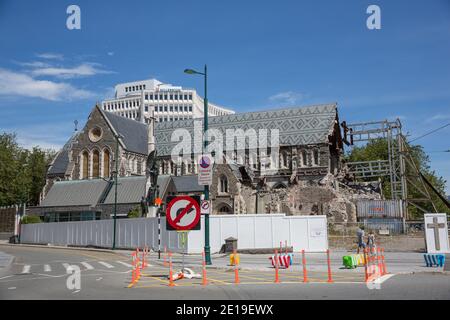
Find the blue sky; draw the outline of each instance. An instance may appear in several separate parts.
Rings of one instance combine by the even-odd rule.
[[[317,103],[338,102],[340,118],[349,122],[400,118],[407,133],[413,138],[450,122],[450,0],[420,1],[284,1],[202,1],[40,1],[0,0],[0,131],[15,131],[24,146],[60,147],[73,132],[73,120],[77,119],[82,126],[95,102],[111,96],[116,83],[157,77],[161,81],[202,90],[201,78],[184,75],[182,70],[187,67],[200,68],[207,62],[209,74],[209,97],[211,101],[239,112]],[[432,168],[450,181],[450,153],[437,152],[450,149],[450,126],[418,141],[430,154]],[[66,9],[72,3],[81,7],[81,30],[67,30],[66,25]],[[367,8],[372,3],[381,7],[381,30],[368,30],[366,26]]]

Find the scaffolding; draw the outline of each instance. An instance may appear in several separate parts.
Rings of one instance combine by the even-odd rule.
[[[425,213],[429,211],[423,207],[423,203],[430,203],[436,213],[437,211],[436,207],[426,186],[427,182],[414,161],[405,138],[402,132],[402,126],[400,120],[396,118],[395,122],[387,120],[361,123],[347,124],[344,120],[341,124],[344,134],[344,143],[349,146],[353,146],[355,143],[372,141],[378,139],[386,139],[388,148],[388,159],[352,162],[347,163],[349,174],[354,176],[357,179],[389,177],[392,200],[401,200],[405,220],[409,220],[409,207],[413,206]],[[416,190],[422,197],[415,197],[411,196],[411,190]]]

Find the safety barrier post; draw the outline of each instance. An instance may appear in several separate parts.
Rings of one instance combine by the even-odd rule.
[[[381,276],[384,274],[382,272],[381,257],[380,249],[377,245],[376,252],[377,265],[378,271],[378,275]]]
[[[146,268],[146,261],[145,257],[146,253],[146,249],[144,245],[142,252],[142,269]]]
[[[279,250],[275,249],[275,257],[274,255],[275,263],[275,281],[273,282],[277,283],[280,283],[279,278],[279,264],[278,255],[278,251]],[[281,242],[280,243],[281,245]]]
[[[135,256],[135,252],[133,252],[131,256],[132,256],[132,283],[136,282],[136,269],[135,264],[136,266]]]
[[[370,261],[369,262],[369,258],[367,254],[367,249],[365,248],[363,249],[364,255],[364,260],[365,276],[365,282],[368,282],[368,265]]]
[[[202,285],[207,285],[208,281],[207,282],[206,266],[205,257],[205,253],[206,252],[202,251]]]
[[[141,269],[139,255],[139,249],[136,249],[136,280],[139,280],[140,278],[141,273],[140,270]]]
[[[328,273],[328,281],[326,282],[330,283],[333,283],[332,276],[331,268],[330,251],[331,250],[327,249],[327,257]]]
[[[382,261],[383,271],[383,275],[388,273],[386,267],[386,265],[384,253],[384,248],[381,248],[382,256]]]
[[[307,274],[306,263],[306,258],[305,251],[303,248],[302,253],[302,257],[303,273],[303,281],[304,283],[308,282]]]
[[[240,283],[238,271],[238,263],[239,259],[235,259],[237,258],[237,252],[236,248],[233,252],[234,258],[234,266],[235,280],[235,284],[239,284]]]
[[[168,254],[169,256],[169,285],[167,286],[171,287],[175,286],[174,282],[173,281],[173,277],[172,262],[172,258],[170,250]]]

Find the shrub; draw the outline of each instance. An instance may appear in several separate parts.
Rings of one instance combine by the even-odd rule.
[[[126,216],[129,218],[137,218],[141,217],[141,211],[139,207],[140,206],[137,206],[135,207],[127,213],[129,214]]]
[[[22,218],[21,223],[24,224],[36,223],[40,223],[42,222],[39,216],[35,215],[28,215],[23,217]]]

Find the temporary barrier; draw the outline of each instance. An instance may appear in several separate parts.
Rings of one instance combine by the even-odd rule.
[[[427,267],[432,267],[434,266],[443,267],[445,263],[445,255],[441,254],[424,254],[424,256],[425,262]]]
[[[373,251],[366,248],[364,250],[364,257],[365,277],[365,281],[368,282],[372,281],[386,274],[387,273],[385,260],[384,257],[384,249],[382,248]]]
[[[275,263],[276,264],[285,268],[289,268],[290,265],[292,265],[292,260],[293,254],[291,253],[289,254],[280,254],[274,255],[268,258],[272,261],[271,262],[273,267],[275,267]]]
[[[239,254],[238,254],[234,252],[230,254],[230,265],[233,266],[240,263],[240,259]]]
[[[280,241],[288,241],[295,251],[304,249],[308,252],[324,252],[328,247],[327,220],[326,216],[287,216],[283,214],[246,214],[244,215],[211,215],[210,220],[210,245],[212,253],[219,252],[226,238],[231,237],[238,239],[238,249],[264,249],[277,247]],[[114,232],[113,219],[103,220],[44,223],[23,225],[21,236],[21,243],[33,243],[59,245],[93,246],[111,248],[113,243]],[[148,246],[155,251],[159,249],[158,240],[158,218],[117,219],[116,234],[116,248],[132,248]],[[186,245],[186,253],[201,253],[204,245],[204,216],[201,216],[201,230],[194,230],[189,232]],[[161,219],[161,243],[173,252],[180,252],[184,248],[176,232],[167,231],[165,226],[166,220]]]
[[[353,254],[349,255],[343,256],[343,264],[345,268],[355,268],[357,267],[365,264],[365,261],[364,254]]]

